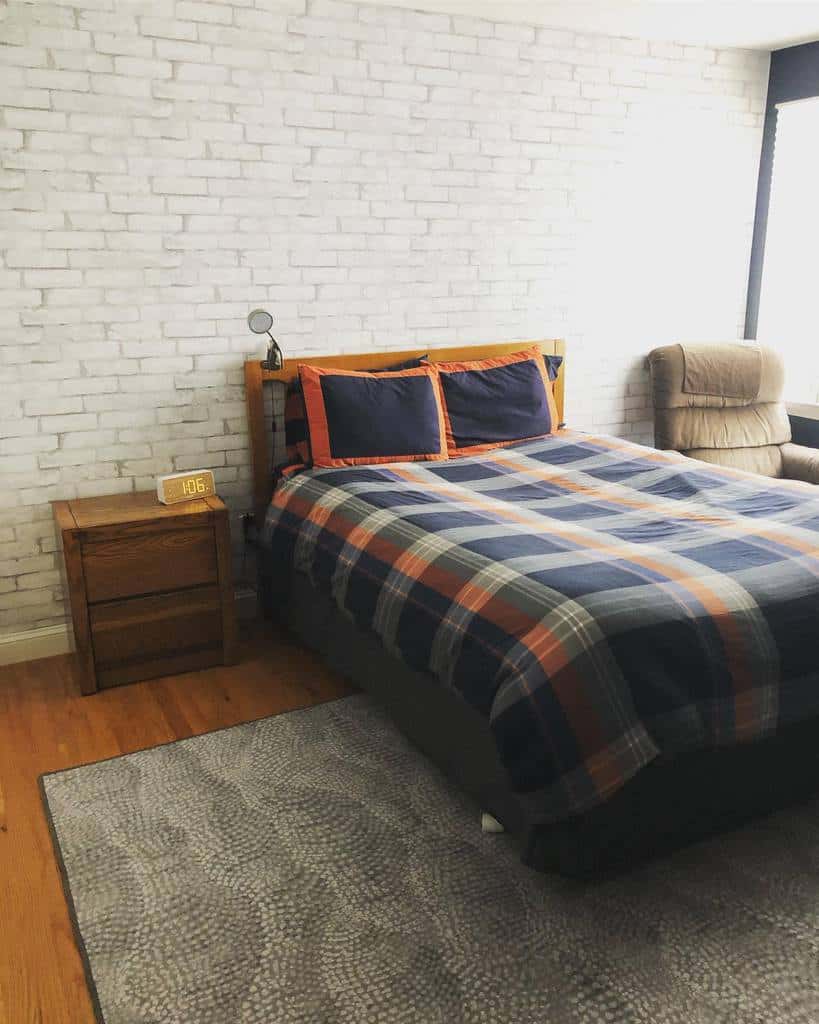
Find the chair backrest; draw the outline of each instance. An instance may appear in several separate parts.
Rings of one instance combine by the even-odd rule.
[[[753,343],[721,343],[709,345],[672,345],[654,349],[649,356],[654,411],[655,443],[658,448],[678,450],[695,458],[771,476],[782,476],[781,445],[791,440],[791,427],[782,397],[785,368],[779,353]]]

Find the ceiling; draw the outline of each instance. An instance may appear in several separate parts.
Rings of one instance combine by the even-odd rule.
[[[815,0],[369,0],[384,5],[478,17],[493,20],[568,29],[584,32],[678,42],[716,47],[735,47],[768,50],[819,39],[819,2]]]

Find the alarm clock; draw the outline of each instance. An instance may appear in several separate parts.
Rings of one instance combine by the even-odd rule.
[[[161,503],[170,504],[215,495],[215,483],[212,471],[208,469],[203,469],[166,475],[157,478],[157,497]]]

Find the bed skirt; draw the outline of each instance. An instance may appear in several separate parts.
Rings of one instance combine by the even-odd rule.
[[[819,790],[819,719],[788,727],[770,739],[718,750],[693,752],[649,765],[604,803],[583,814],[550,825],[536,824],[508,785],[487,720],[430,675],[412,670],[389,654],[374,635],[359,629],[326,594],[315,589],[303,573],[289,573],[271,564],[269,553],[261,553],[259,585],[264,610],[286,609],[285,622],[305,645],[319,652],[329,665],[381,702],[404,735],[477,802],[475,822],[479,828],[479,810],[490,812],[520,843],[522,861],[534,868],[577,878],[596,877],[624,869],[818,794]]]

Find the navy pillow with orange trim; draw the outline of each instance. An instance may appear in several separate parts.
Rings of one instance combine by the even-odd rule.
[[[273,467],[277,475],[288,469],[297,468],[301,465],[307,466],[311,463],[307,419],[300,379],[297,374],[288,384],[285,396],[284,414],[285,460]],[[396,371],[420,367],[427,358],[426,354],[422,356],[395,363],[382,368],[379,372]],[[274,416],[272,432],[276,433],[276,422]]]
[[[559,426],[549,369],[538,346],[511,355],[472,361],[435,363],[440,375],[447,429],[447,442],[450,456],[473,454],[521,441],[547,436]]]
[[[297,377],[288,384],[285,396],[284,415],[285,450],[286,464],[309,463],[309,442],[303,396],[300,383]],[[275,416],[272,429],[276,431]]]
[[[320,468],[409,461],[443,460],[448,457],[444,416],[437,370],[430,366],[398,371],[377,372],[347,371],[300,364],[299,373],[304,397],[313,465]]]

